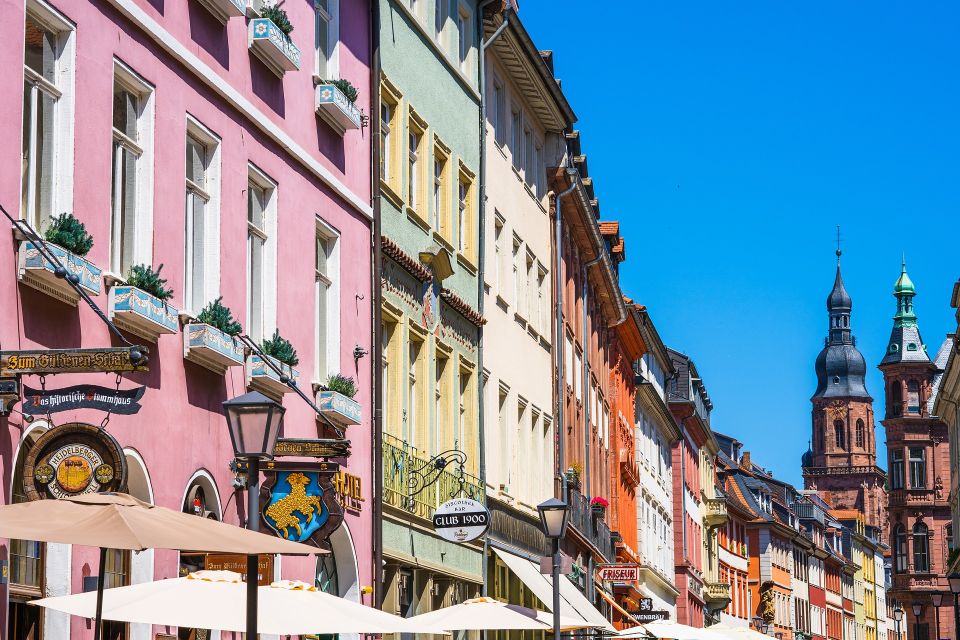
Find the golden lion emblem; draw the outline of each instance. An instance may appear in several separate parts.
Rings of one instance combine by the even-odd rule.
[[[322,514],[322,503],[320,497],[307,495],[305,488],[311,480],[303,473],[297,472],[289,474],[287,481],[292,491],[287,495],[273,503],[265,510],[264,515],[273,520],[275,528],[286,539],[291,539],[290,532],[291,528],[295,530],[298,538],[302,536],[302,530],[299,518],[295,514],[299,513],[307,517],[307,524],[311,523],[315,514]]]

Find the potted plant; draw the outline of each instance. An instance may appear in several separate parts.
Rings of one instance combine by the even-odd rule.
[[[595,517],[602,518],[605,514],[606,510],[609,506],[609,501],[601,496],[594,496],[590,502],[591,511]]]
[[[291,380],[295,381],[300,375],[294,368],[299,362],[296,351],[290,342],[279,334],[279,330],[275,330],[273,336],[261,342],[261,349],[265,356],[271,360],[274,365],[281,370],[283,374],[279,374],[257,354],[250,354],[247,360],[247,374],[248,384],[274,395],[281,395],[290,391],[286,381]]]
[[[84,257],[93,246],[93,239],[80,221],[71,214],[63,213],[53,218],[43,233],[47,251],[55,256],[65,269],[66,275],[91,295],[100,295],[102,284],[102,271]],[[44,257],[34,242],[27,240],[22,243],[18,252],[18,278],[27,285],[69,304],[76,305],[80,296],[63,277],[58,277],[55,265]]]
[[[259,17],[250,21],[250,47],[263,61],[272,70],[280,76],[287,71],[299,69],[300,63],[300,51],[292,41],[290,37],[293,29],[286,12],[281,6],[282,3],[263,5],[259,11]]]
[[[184,358],[223,375],[228,367],[244,364],[244,346],[235,337],[242,332],[241,324],[233,318],[231,310],[222,304],[222,295],[204,307],[194,322],[188,323],[184,326]]]
[[[117,326],[145,338],[156,341],[160,335],[176,333],[179,326],[176,310],[166,302],[173,296],[173,289],[165,287],[167,280],[161,277],[162,264],[155,270],[149,265],[133,265],[126,277],[125,284],[116,284],[109,289],[109,314]]]
[[[566,482],[569,487],[579,490],[581,487],[582,465],[577,462],[573,462],[565,473]]]
[[[358,90],[346,79],[337,79],[320,82],[316,88],[316,112],[342,135],[347,129],[357,129],[361,127],[363,120],[361,111],[355,104],[359,94]]]
[[[352,399],[357,390],[355,382],[352,377],[346,377],[340,374],[331,374],[326,382],[317,394],[317,404],[324,416],[340,426],[359,425],[362,418],[362,410],[360,404]]]

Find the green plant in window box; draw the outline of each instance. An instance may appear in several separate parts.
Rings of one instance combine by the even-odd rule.
[[[280,7],[284,3],[273,4],[265,5],[261,8],[260,13],[261,17],[269,19],[289,38],[294,28],[290,22],[287,14],[285,10]]]
[[[198,322],[210,325],[228,335],[235,336],[242,332],[242,327],[240,323],[233,318],[230,308],[222,304],[222,296],[216,299],[203,308],[197,318]]]
[[[297,353],[290,342],[282,337],[277,328],[271,338],[264,340],[261,345],[263,352],[279,361],[292,367],[296,366],[299,362]]]
[[[354,397],[357,391],[356,385],[353,378],[344,376],[340,374],[331,374],[325,385],[325,390],[335,392],[350,398]]]
[[[167,281],[159,275],[162,270],[163,264],[158,267],[155,272],[150,265],[136,265],[132,266],[126,280],[126,284],[137,288],[153,296],[162,301],[167,301],[173,296],[173,289],[164,287]]]
[[[86,231],[85,227],[73,214],[62,213],[53,218],[44,232],[44,239],[63,248],[80,257],[85,256],[93,246],[92,236]]]
[[[347,79],[338,79],[334,80],[330,80],[328,83],[338,88],[346,97],[351,103],[355,103],[359,96],[359,91]]]

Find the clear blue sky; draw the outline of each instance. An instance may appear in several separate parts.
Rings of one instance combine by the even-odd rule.
[[[852,325],[869,368],[868,389],[876,399],[877,440],[882,445],[882,378],[876,368],[887,342],[894,310],[893,285],[899,273],[902,252],[918,292],[916,307],[923,337],[933,355],[948,331],[956,327],[948,299],[960,271],[955,251],[960,192],[960,5],[943,2],[806,3],[685,1],[591,2],[520,0],[520,15],[539,48],[554,50],[556,74],[576,111],[604,219],[620,219],[628,253],[621,274],[623,292],[646,305],[666,343],[693,356],[714,403],[713,427],[742,440],[754,459],[780,477],[801,485],[799,460],[810,436],[810,398],[816,386],[813,365],[827,331],[825,300],[834,280],[835,225],[842,225],[843,274],[854,303]]]

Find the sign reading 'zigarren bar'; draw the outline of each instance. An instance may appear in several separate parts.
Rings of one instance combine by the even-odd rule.
[[[49,374],[64,373],[148,371],[145,356],[148,352],[147,348],[139,346],[135,348],[143,355],[135,363],[131,357],[131,347],[92,349],[70,349],[23,351],[0,351],[0,376],[10,376],[24,374]]]

